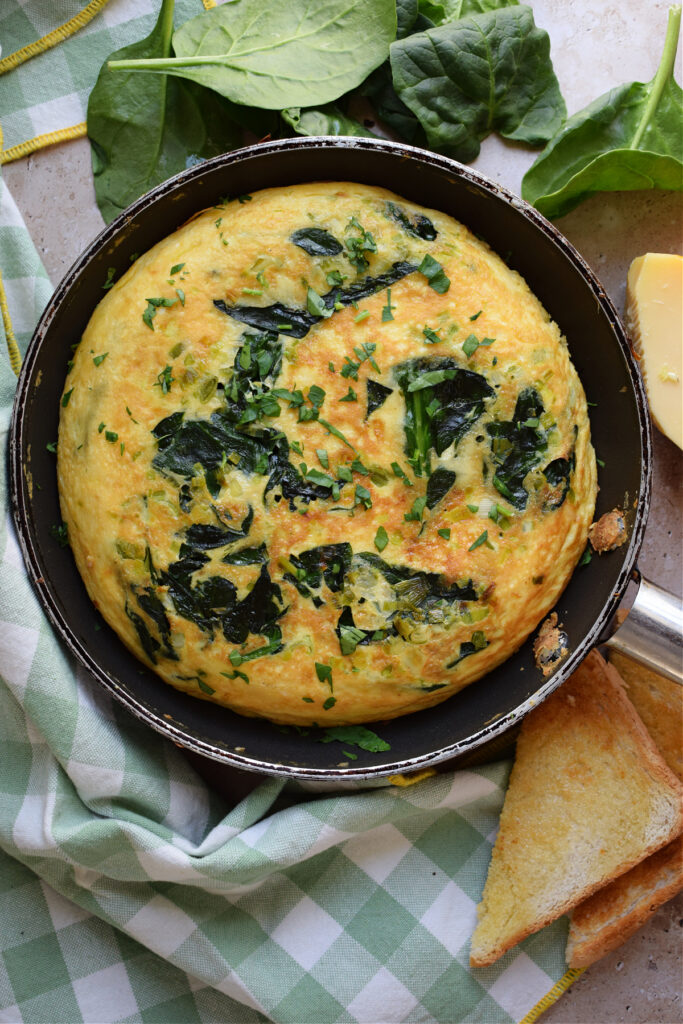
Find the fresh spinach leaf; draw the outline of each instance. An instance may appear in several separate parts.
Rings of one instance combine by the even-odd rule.
[[[418,119],[399,97],[394,87],[390,62],[387,61],[371,74],[362,86],[361,93],[369,99],[377,115],[386,126],[407,142],[413,145],[427,148],[427,139],[423,128]]]
[[[559,217],[569,212],[590,194],[603,191],[651,189],[655,188],[682,191],[683,184],[683,93],[673,76],[681,16],[681,6],[671,8],[662,59],[654,79],[650,83],[631,82],[611,90],[571,117],[551,140],[524,177],[522,184],[522,196],[549,218]]]
[[[411,33],[418,15],[418,0],[396,0],[397,22],[397,38],[403,38]]]
[[[329,103],[361,83],[370,72],[385,60],[397,27],[395,0],[335,0],[313,7],[304,0],[289,0],[286,4],[264,5],[261,0],[235,0],[204,12],[184,24],[173,35],[174,58],[166,56],[157,60],[118,61],[112,66],[131,71],[151,71],[188,78],[217,92],[236,103],[271,109]]]
[[[291,241],[310,255],[315,256],[335,256],[343,251],[343,245],[325,229],[313,227],[298,229],[291,236]]]
[[[329,104],[319,108],[308,108],[292,107],[281,110],[281,115],[283,119],[297,134],[305,136],[329,136],[374,137],[372,132],[368,130],[359,122],[341,111],[336,104]]]
[[[189,164],[233,149],[241,144],[242,130],[234,120],[232,106],[214,93],[196,85],[162,76],[140,77],[112,71],[105,62],[89,98],[87,116],[88,135],[91,143],[96,199],[104,220],[109,221],[150,188],[186,168]],[[163,0],[157,22],[149,37],[111,54],[109,60],[162,59],[170,57],[174,7],[174,0]]]
[[[419,12],[422,17],[428,19],[435,26],[455,21],[473,14],[478,14],[518,4],[518,0],[419,0]]]
[[[518,5],[466,17],[392,43],[390,56],[394,87],[399,97],[422,123],[430,147],[467,163],[479,154],[481,140],[494,129],[506,138],[535,145],[546,143],[560,128],[566,109],[550,60],[548,35],[535,26],[530,7]]]
[[[243,566],[247,565],[262,564],[268,561],[268,552],[265,544],[263,543],[258,547],[245,547],[226,554],[221,561],[226,564]]]

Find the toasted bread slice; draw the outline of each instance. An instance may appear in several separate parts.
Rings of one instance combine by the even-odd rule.
[[[566,952],[568,966],[574,968],[588,966],[621,945],[647,921],[661,905],[676,895],[683,887],[683,837],[679,837],[615,880],[576,907],[572,914]]]
[[[683,786],[664,762],[620,684],[617,673],[592,651],[568,682],[525,718],[520,732],[515,759],[479,912],[479,923],[472,938],[470,962],[474,967],[491,964],[512,946],[560,916],[674,838],[683,830]]]
[[[673,772],[683,781],[683,686],[616,652],[610,652],[609,662],[617,671],[630,699],[664,759]]]
[[[683,889],[683,838],[679,837],[576,907],[572,914],[567,946],[567,961],[570,967],[588,966],[623,943],[651,917],[660,906]],[[678,684],[616,653],[610,653],[610,662],[618,671],[627,693],[669,767],[683,782],[683,688]]]

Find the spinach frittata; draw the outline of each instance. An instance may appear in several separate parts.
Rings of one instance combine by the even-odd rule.
[[[520,277],[460,223],[437,211],[424,210],[378,187],[318,182],[231,198],[200,214],[136,261],[104,294],[75,353],[62,398],[58,464],[62,509],[75,559],[93,602],[131,650],[172,686],[239,711],[283,723],[337,725],[392,718],[442,701],[510,656],[552,607],[584,549],[596,497],[596,473],[585,396],[559,330]]]

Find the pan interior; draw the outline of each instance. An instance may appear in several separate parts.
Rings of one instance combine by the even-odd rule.
[[[385,774],[453,756],[495,735],[563,680],[597,638],[627,582],[642,535],[649,496],[649,433],[642,392],[617,316],[597,282],[568,243],[546,221],[497,186],[451,161],[395,144],[326,139],[266,144],[209,161],[159,187],[111,224],[78,261],[57,290],[38,327],[24,365],[16,399],[11,439],[11,467],[14,509],[22,547],[40,599],[61,636],[94,675],[133,711],[154,727],[203,754],[247,768],[281,774],[334,778]],[[359,760],[349,763],[339,742],[321,743],[315,732],[303,735],[196,700],[169,687],[133,657],[103,621],[88,598],[70,552],[56,545],[49,529],[60,520],[54,457],[45,448],[57,435],[59,408],[67,361],[100,298],[110,266],[121,274],[136,253],[144,252],[198,211],[226,196],[308,181],[343,179],[384,186],[417,203],[440,209],[463,222],[523,275],[568,340],[570,353],[589,398],[593,444],[605,467],[600,470],[597,515],[616,506],[629,510],[630,544],[577,570],[555,609],[570,639],[570,654],[551,678],[544,681],[533,663],[530,641],[495,671],[435,708],[371,727],[391,748],[381,752],[357,751]]]

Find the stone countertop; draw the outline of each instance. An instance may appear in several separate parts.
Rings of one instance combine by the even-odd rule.
[[[586,0],[535,0],[533,5],[536,23],[550,32],[553,62],[571,114],[623,79],[649,81],[656,70],[665,35],[668,3],[661,0],[590,3]],[[649,923],[618,950],[590,968],[542,1019],[549,1024],[623,1024],[674,1024],[682,1019],[680,957],[683,946],[683,895],[662,907]],[[20,209],[53,283],[57,283],[78,255],[104,226],[95,203],[88,143],[80,140],[44,150],[2,169],[5,179]],[[647,251],[680,252],[683,244],[683,214],[680,194],[659,192],[601,194],[593,197],[556,223],[596,273],[619,310],[623,310],[626,275],[631,259]],[[683,461],[680,451],[655,429],[653,503],[638,566],[648,578],[680,595],[683,582],[681,551],[681,472]],[[533,153],[491,137],[473,166],[519,194],[522,175],[533,160]]]

